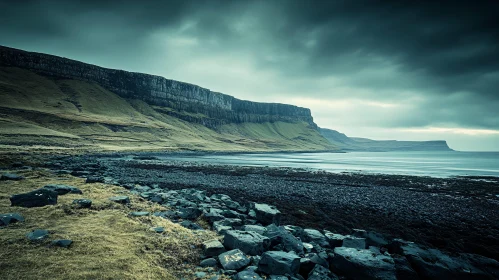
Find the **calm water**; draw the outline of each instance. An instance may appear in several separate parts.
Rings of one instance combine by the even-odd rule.
[[[436,177],[445,177],[461,175],[488,176],[499,176],[499,152],[378,152],[352,152],[350,153],[295,153],[253,154],[219,155],[187,156],[167,156],[168,159],[187,161],[193,161],[217,164],[254,166],[288,167],[319,169],[336,172],[357,172],[435,176]]]

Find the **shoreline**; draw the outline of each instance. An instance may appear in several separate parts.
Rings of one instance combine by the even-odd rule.
[[[484,180],[480,177],[466,178],[444,178],[401,175],[349,173],[334,173],[316,170],[312,171],[304,169],[272,167],[250,167],[223,165],[198,164],[194,162],[161,161],[132,159],[126,161],[92,155],[76,157],[69,160],[57,159],[58,165],[47,165],[54,170],[63,166],[69,170],[87,170],[86,166],[95,166],[89,170],[93,176],[100,176],[110,183],[124,186],[132,184],[147,186],[155,185],[168,190],[191,188],[203,190],[209,195],[217,193],[227,194],[240,203],[253,201],[277,206],[283,213],[283,222],[304,227],[320,228],[346,234],[357,227],[399,237],[407,240],[438,248],[453,253],[475,253],[499,260],[499,197],[496,193],[499,188],[499,177],[495,180]]]

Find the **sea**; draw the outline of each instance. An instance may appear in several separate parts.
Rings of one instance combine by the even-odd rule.
[[[380,174],[414,175],[419,176],[445,177],[466,176],[488,176],[499,177],[499,152],[464,152],[450,151],[448,152],[359,152],[337,153],[266,153],[232,154],[174,155],[158,156],[168,160],[189,161],[211,164],[246,166],[258,166],[301,168],[312,170],[323,170],[331,172],[346,172]]]

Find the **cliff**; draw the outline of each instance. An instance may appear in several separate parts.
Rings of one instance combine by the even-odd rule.
[[[206,89],[192,84],[171,80],[158,76],[105,68],[69,59],[56,56],[26,51],[0,46],[0,66],[6,66],[17,67],[30,70],[39,74],[60,78],[73,79],[97,83],[106,89],[124,98],[142,100],[151,105],[168,107],[174,110],[164,110],[165,113],[184,120],[201,124],[211,128],[216,128],[223,124],[251,122],[255,123],[274,122],[306,122],[313,128],[317,129],[309,109],[290,105],[274,103],[262,103],[240,100],[231,96]]]
[[[364,138],[349,137],[335,130],[320,128],[321,135],[327,139],[331,143],[337,146],[344,151],[360,151],[377,152],[400,151],[452,151],[447,144],[446,141],[441,140],[437,141],[408,141],[386,140],[375,140]]]

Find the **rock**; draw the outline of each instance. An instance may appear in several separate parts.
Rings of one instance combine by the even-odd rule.
[[[204,255],[208,257],[218,256],[226,251],[225,248],[219,240],[213,239],[214,240],[210,240],[203,242],[202,246],[204,251]]]
[[[255,232],[261,235],[263,235],[265,236],[266,231],[267,233],[267,228],[263,227],[264,226],[252,225],[245,225],[241,227],[241,230],[246,231],[250,231]]]
[[[364,238],[360,238],[348,236],[343,239],[343,242],[342,246],[344,247],[360,249],[366,249],[366,241]]]
[[[249,264],[251,260],[240,250],[239,249],[235,249],[221,254],[218,257],[220,263],[225,270],[238,270],[245,267]]]
[[[283,227],[278,227],[272,223],[271,225],[267,226],[267,231],[264,235],[270,238],[272,247],[281,244],[284,251],[288,252],[292,251],[298,254],[302,254],[304,251],[303,242],[293,235]]]
[[[86,183],[104,183],[104,178],[95,176],[89,176],[88,178],[87,176]]]
[[[288,280],[291,278],[286,277],[288,276],[280,275],[271,275],[266,279],[271,280]],[[297,278],[292,278],[295,279]]]
[[[249,255],[259,255],[263,253],[270,245],[270,238],[266,237],[255,232],[251,232],[238,230],[227,230],[224,236],[224,246],[230,249],[239,249],[243,252]]]
[[[157,233],[163,233],[165,231],[164,227],[152,227],[151,230],[156,232]]]
[[[57,192],[58,195],[64,195],[69,193],[78,194],[82,194],[82,191],[79,189],[75,187],[67,185],[59,184],[50,184],[44,186],[43,189],[46,189],[51,190]]]
[[[77,204],[80,208],[91,208],[92,202],[92,200],[88,199],[75,199],[74,201],[73,199],[73,204]]]
[[[210,208],[208,213],[205,213],[204,216],[207,220],[211,223],[225,219],[225,218],[222,214],[223,210],[215,208]]]
[[[43,189],[39,189],[28,193],[12,195],[10,199],[11,203],[11,206],[29,207],[42,207],[48,205],[53,205],[57,204],[57,200],[58,194],[54,191]]]
[[[329,265],[327,261],[323,258],[318,255],[318,254],[313,253],[311,254],[307,254],[305,258],[301,258],[300,261],[300,267],[299,271],[300,275],[301,275],[306,278],[314,268],[317,265],[323,266],[329,270]]]
[[[129,204],[130,202],[130,200],[128,196],[115,196],[108,199],[110,200],[117,203],[124,204]]]
[[[196,278],[202,278],[206,277],[207,274],[204,272],[196,272],[195,275]]]
[[[206,259],[200,262],[200,266],[203,267],[216,267],[218,264],[217,260],[213,258],[209,258],[207,259]]]
[[[237,273],[233,279],[236,280],[263,280],[265,279],[259,276],[255,271],[246,269],[242,271],[238,273]]]
[[[135,217],[140,217],[149,216],[150,214],[150,212],[144,211],[135,211],[137,212],[132,212],[131,211],[130,216]]]
[[[309,274],[307,279],[310,280],[339,280],[339,278],[335,275],[328,269],[320,265],[315,265],[315,266],[311,272]]]
[[[258,271],[271,275],[281,275],[290,274],[292,275],[298,273],[299,268],[300,264],[300,258],[296,254],[279,251],[268,251],[263,254],[258,266]]]
[[[418,274],[420,278],[429,279],[482,279],[493,278],[493,276],[486,270],[495,262],[497,271],[499,271],[499,264],[495,261],[492,260],[485,268],[479,268],[462,257],[451,257],[443,253],[437,249],[426,249],[414,243],[397,239],[393,242],[399,245],[395,253],[397,253],[405,256],[411,265],[411,266]],[[482,257],[484,259],[488,258]]]
[[[328,242],[331,248],[341,247],[343,244],[343,240],[347,237],[345,236],[340,234],[336,234],[331,232],[326,231],[324,235],[325,235],[326,239]]]
[[[10,180],[17,181],[25,179],[25,178],[26,177],[15,174],[9,173],[5,173],[1,175],[0,176],[0,180]]]
[[[412,280],[417,280],[420,278],[411,266],[407,259],[403,256],[396,254],[395,254],[391,256],[394,259],[396,272],[397,279]]]
[[[304,252],[306,253],[310,253],[314,250],[314,246],[313,245],[309,243],[303,242]]]
[[[202,212],[200,209],[193,207],[185,207],[187,208],[182,208],[178,209],[178,214],[180,218],[190,220],[194,220],[201,216]]]
[[[70,248],[69,247],[73,242],[72,240],[66,239],[61,239],[59,240],[55,240],[51,242],[51,245],[54,246],[66,248]]]
[[[370,246],[381,247],[388,245],[389,243],[386,237],[381,234],[375,232],[367,231],[359,229],[353,229],[353,234],[352,234],[354,237],[363,238],[366,240],[366,246]]]
[[[20,222],[24,222],[25,220],[23,216],[21,214],[17,213],[7,213],[5,214],[0,214],[0,226],[6,226],[13,223]]]
[[[204,230],[201,226],[193,222],[187,220],[180,222],[180,225],[186,228],[193,230]]]
[[[48,237],[49,233],[47,230],[41,229],[37,229],[27,234],[27,238],[31,241],[40,241]]]
[[[329,247],[329,243],[326,238],[322,233],[317,230],[313,229],[304,229],[303,233],[303,237],[302,239],[304,242],[315,243],[321,246],[322,247]]]
[[[296,237],[297,237],[301,238],[303,234],[303,228],[302,228],[298,226],[291,225],[287,225],[283,227]]]
[[[334,248],[335,255],[332,262],[334,272],[336,272],[349,278],[362,280],[363,279],[391,279],[396,280],[396,271],[394,262],[391,257],[383,255],[378,255],[369,250],[341,247]]]
[[[281,212],[274,206],[273,206],[266,204],[261,204],[255,203],[253,207],[253,209],[255,212],[256,216],[256,220],[263,224],[263,225],[267,225],[272,223],[276,225],[280,225]]]

